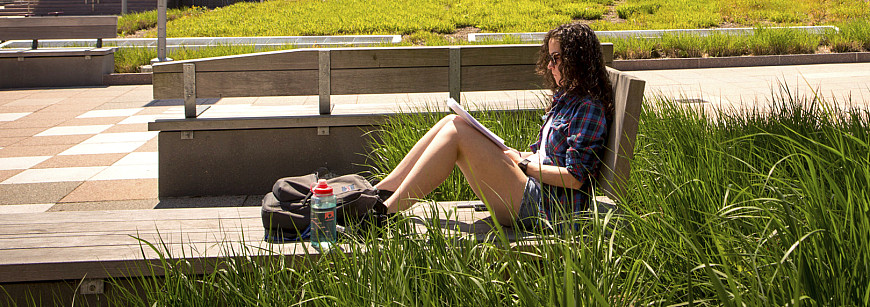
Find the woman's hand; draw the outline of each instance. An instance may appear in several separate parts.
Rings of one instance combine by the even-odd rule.
[[[515,163],[515,164],[518,163],[524,159],[522,153],[513,148],[509,148],[509,149],[504,151],[505,155]]]

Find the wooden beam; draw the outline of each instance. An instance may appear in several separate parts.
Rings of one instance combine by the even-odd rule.
[[[188,63],[183,66],[184,73],[183,74],[183,87],[185,118],[197,118],[196,107],[196,77],[195,64],[191,63]]]
[[[449,71],[448,76],[449,92],[449,96],[454,99],[457,103],[461,103],[460,97],[461,91],[461,64],[462,66],[461,49],[458,47],[451,47],[449,50]]]
[[[332,106],[331,103],[331,91],[332,87],[331,82],[331,57],[330,50],[320,50],[318,59],[319,67],[318,79],[319,95],[319,113],[322,115],[327,115],[331,113]]]

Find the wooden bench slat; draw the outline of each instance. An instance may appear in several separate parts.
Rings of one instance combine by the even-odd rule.
[[[168,62],[173,65],[163,64],[153,66],[153,74],[156,76],[161,74],[182,73],[183,64],[194,63],[198,72],[259,71],[307,70],[318,70],[318,59],[317,50],[311,49],[303,50],[286,50],[227,56],[209,58],[208,62],[199,59]]]
[[[197,97],[246,97],[251,96],[251,91],[254,90],[264,96],[307,95],[317,95],[317,70],[293,70],[291,71],[253,71],[241,73],[237,72],[211,72],[197,73],[196,78],[197,82],[196,91]],[[176,99],[181,97],[183,86],[182,74],[152,74],[153,85],[167,90],[154,93],[154,99]],[[226,86],[231,83],[235,86]],[[234,85],[246,85],[240,87]]]
[[[448,71],[447,67],[414,67],[412,68],[385,68],[363,69],[351,69],[333,70],[331,74],[332,94],[338,95],[349,94],[403,93],[446,92],[448,84],[447,75]]]
[[[138,246],[112,246],[59,248],[47,248],[39,249],[39,257],[35,259],[34,250],[18,250],[0,251],[0,283],[13,282],[91,278],[123,277],[150,276],[146,263],[158,263],[159,255],[145,245],[142,249]],[[241,248],[238,243],[223,246],[213,243],[187,243],[183,244],[167,244],[168,254],[177,259],[183,256],[191,262],[194,270],[201,273],[204,268],[198,264],[211,262],[228,256],[224,247]],[[260,241],[249,241],[245,243],[252,256],[265,255],[285,255],[296,257],[317,253],[310,245],[301,243],[271,244]],[[163,275],[159,269],[155,273]]]
[[[15,18],[0,18],[0,40],[21,40],[44,39],[105,38],[112,38],[117,36],[117,16],[59,16],[57,17],[37,17]]]
[[[535,74],[535,65],[525,65],[482,66],[476,66],[462,67],[461,91],[485,91],[508,90],[542,89],[541,77]]]
[[[523,65],[534,64],[537,60],[537,56],[540,46],[538,45],[493,45],[489,46],[464,46],[461,50],[461,66],[482,66],[505,65]]]
[[[134,233],[141,236],[159,234],[173,235],[178,234],[186,234],[215,233],[213,225],[205,225],[200,227],[171,228],[151,229],[117,229],[95,230],[84,233],[80,232],[45,232],[37,234],[39,238],[56,238],[60,239],[71,236],[92,237],[110,235],[130,235]],[[239,227],[225,228],[226,231],[231,231],[249,233],[255,235],[263,233],[262,223],[258,220],[245,224],[239,225]],[[0,234],[0,240],[27,238],[33,239],[34,233],[15,233],[13,234]]]
[[[257,241],[263,239],[263,226],[258,223],[257,227],[247,227],[243,229],[225,228],[221,231],[215,230],[209,231],[168,233],[163,231],[145,234],[140,233],[135,235],[127,233],[96,235],[79,235],[71,234],[61,237],[32,237],[8,239],[0,239],[0,251],[51,248],[67,248],[128,245],[139,246],[140,242],[136,238],[144,240],[155,245],[163,243],[170,244],[193,243],[235,242],[246,241]]]
[[[68,211],[12,214],[0,214],[0,225],[17,224],[25,223],[29,225],[37,223],[62,224],[68,222],[101,221],[116,221],[191,220],[215,218],[237,218],[260,217],[261,207],[216,207],[205,210],[198,208],[155,209],[123,210],[83,211]]]
[[[94,221],[77,223],[75,222],[63,224],[45,224],[29,225],[25,224],[0,226],[0,232],[4,233],[31,234],[54,233],[85,233],[93,229],[105,228],[130,231],[132,235],[138,230],[148,231],[156,229],[178,229],[182,231],[186,228],[199,229],[205,227],[211,227],[216,229],[219,225],[222,229],[232,230],[251,223],[251,221],[260,221],[260,217],[255,218],[241,219],[204,219],[176,220],[164,221],[160,220],[146,221],[108,221],[104,222]]]
[[[331,49],[330,63],[333,70],[349,69],[380,68],[398,68],[421,67],[444,67],[448,66],[448,62],[447,57],[448,49],[444,48],[420,48],[410,47],[400,48],[380,48],[360,49],[356,48],[342,49]]]

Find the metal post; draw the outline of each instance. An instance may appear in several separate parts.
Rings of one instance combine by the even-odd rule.
[[[330,99],[331,91],[331,59],[330,50],[326,49],[327,50],[320,50],[318,59],[319,65],[318,84],[319,82],[319,113],[322,115],[326,115],[331,114],[331,109],[332,107]]]
[[[167,19],[166,15],[167,5],[167,0],[158,0],[158,20],[157,24],[158,28],[157,51],[157,58],[155,58],[150,61],[152,65],[161,62],[172,61],[172,59],[166,57],[166,25]]]
[[[166,61],[166,27],[167,19],[166,15],[167,5],[167,0],[158,0],[158,55],[157,57],[160,62]]]
[[[122,0],[121,3],[121,13],[122,15],[126,15],[127,13],[127,0]]]
[[[196,95],[195,66],[194,63],[183,64],[183,81],[185,114],[185,118],[197,118]]]
[[[461,51],[460,47],[450,47],[449,52],[449,67],[448,78],[449,96],[459,103],[461,103],[460,99],[461,85]]]

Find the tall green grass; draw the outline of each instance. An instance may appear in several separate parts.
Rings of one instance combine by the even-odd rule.
[[[828,24],[858,19],[866,20],[870,15],[867,3],[863,0],[820,1],[814,0],[778,0],[774,1],[736,0],[693,1],[689,0],[628,0],[616,3],[611,0],[522,0],[512,1],[490,0],[381,0],[365,1],[343,0],[277,0],[260,3],[244,2],[213,10],[207,13],[175,19],[168,24],[169,37],[223,36],[328,35],[353,34],[409,34],[421,31],[437,33],[451,33],[461,27],[476,27],[485,32],[541,32],[574,20],[590,20],[596,30],[699,28],[739,25],[743,26],[800,25]]]
[[[118,27],[117,27],[119,36],[125,36],[133,34],[138,31],[156,27],[158,18],[156,9],[151,11],[136,12],[123,15],[118,18]],[[167,20],[173,20],[185,16],[195,16],[208,12],[204,7],[185,7],[183,8],[168,9],[166,13],[167,15]]]
[[[819,48],[829,41],[846,35],[835,33],[828,33],[824,35],[811,34],[803,31],[790,29],[775,29],[758,27],[753,34],[715,34],[703,37],[694,35],[672,35],[666,34],[659,38],[603,38],[602,41],[608,41],[614,43],[614,56],[619,59],[640,59],[666,57],[671,58],[702,57],[707,56],[712,57],[758,55],[804,54],[817,52]],[[847,40],[852,41],[855,37],[849,36]]]
[[[815,96],[800,96],[785,89],[773,97],[771,109],[734,113],[717,113],[715,119],[665,98],[653,98],[644,102],[628,194],[620,215],[582,217],[580,232],[538,233],[541,244],[521,243],[511,249],[500,236],[484,243],[443,235],[439,223],[429,223],[428,235],[413,235],[406,229],[396,229],[382,239],[371,236],[345,238],[347,253],[292,260],[260,250],[228,244],[228,253],[238,256],[225,259],[215,271],[202,276],[189,275],[184,261],[166,261],[167,278],[144,278],[145,292],[131,292],[119,303],[143,306],[163,305],[527,305],[639,306],[658,305],[796,306],[800,305],[867,306],[870,302],[870,114],[865,110],[841,110]],[[386,121],[383,140],[372,143],[373,155],[384,162],[373,166],[382,174],[391,169],[425,129],[442,116],[437,114],[407,113]],[[484,112],[477,114],[512,146],[520,147],[529,142],[540,121],[536,112]],[[448,182],[444,187],[458,192],[435,192],[432,199],[468,200],[470,191],[463,183]]]

